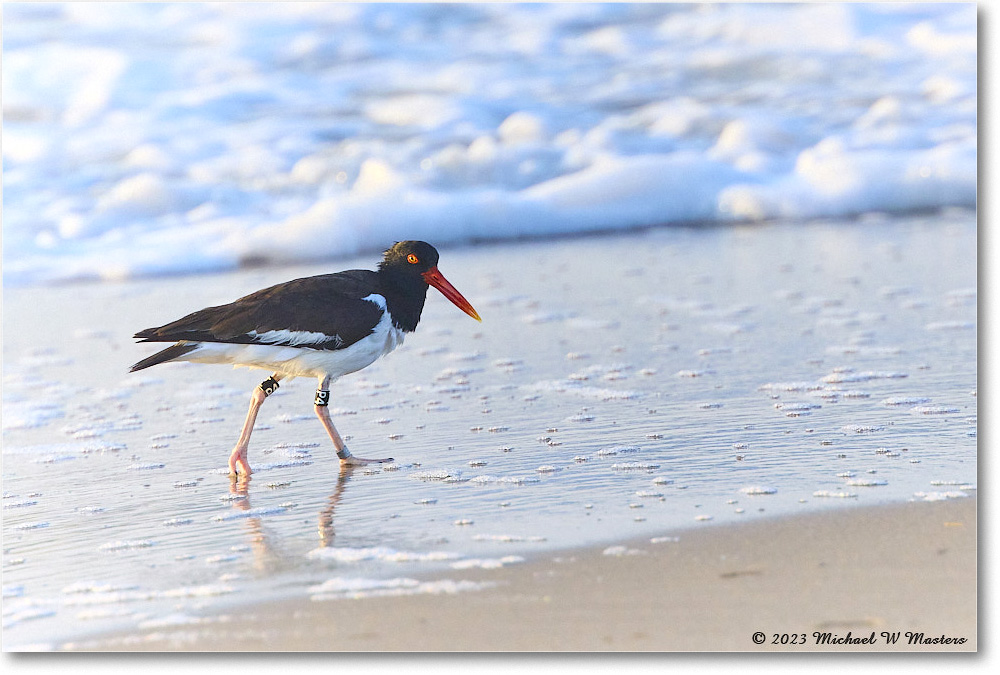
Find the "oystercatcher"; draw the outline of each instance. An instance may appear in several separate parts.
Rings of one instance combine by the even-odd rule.
[[[266,397],[276,390],[281,379],[302,376],[318,377],[319,385],[314,401],[315,411],[333,442],[342,465],[350,466],[389,461],[393,458],[365,459],[351,455],[328,413],[329,385],[341,376],[363,369],[401,344],[406,333],[416,330],[430,284],[471,317],[482,321],[475,309],[438,271],[439,254],[433,246],[423,241],[402,241],[385,251],[377,270],[354,270],[301,278],[260,290],[226,305],[206,308],[165,325],[140,331],[133,336],[143,342],[175,342],[170,346],[131,366],[130,373],[165,362],[182,361],[229,364],[269,370],[273,374],[253,391],[247,416],[239,438],[228,460],[231,473],[251,474],[247,459],[248,445],[258,411]]]

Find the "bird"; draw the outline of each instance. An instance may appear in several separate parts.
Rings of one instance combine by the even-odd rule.
[[[399,346],[407,333],[415,331],[425,303],[428,288],[432,286],[466,314],[481,322],[481,317],[465,297],[438,271],[439,253],[425,241],[399,241],[384,252],[376,270],[357,269],[300,278],[265,288],[223,305],[204,308],[175,321],[134,333],[138,342],[170,342],[174,343],[129,367],[132,373],[163,363],[180,361],[241,366],[271,371],[271,375],[252,391],[247,417],[228,462],[231,475],[248,477],[252,472],[248,460],[249,443],[256,417],[266,397],[275,391],[283,379],[310,375],[319,381],[313,408],[335,447],[342,468],[390,461],[394,458],[366,459],[352,455],[329,416],[330,385],[342,376],[359,371]]]

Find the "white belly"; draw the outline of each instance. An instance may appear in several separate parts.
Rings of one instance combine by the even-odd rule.
[[[290,377],[306,376],[319,377],[329,376],[333,379],[363,369],[385,354],[389,353],[403,342],[404,332],[392,325],[390,314],[386,312],[371,334],[348,347],[336,350],[323,350],[275,345],[254,344],[200,343],[198,348],[178,359],[201,363],[216,363],[263,369]]]

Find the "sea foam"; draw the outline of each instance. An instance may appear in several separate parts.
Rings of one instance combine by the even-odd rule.
[[[975,208],[977,181],[977,14],[972,4],[922,5],[890,12],[870,5],[509,5],[312,5],[294,9],[263,3],[241,13],[219,4],[152,4],[111,12],[100,6],[7,7],[4,14],[4,280],[19,284],[83,278],[108,279],[231,269],[247,262],[287,262],[374,253],[395,239],[420,238],[450,244],[683,223],[826,217],[947,207]],[[879,78],[854,76],[860,53]],[[964,329],[973,324],[932,323],[928,330]],[[969,294],[960,288],[948,302],[967,302]],[[746,330],[741,324],[725,324],[723,332]]]

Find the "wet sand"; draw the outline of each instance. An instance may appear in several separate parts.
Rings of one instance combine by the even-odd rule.
[[[450,594],[319,601],[301,599],[257,606],[235,613],[203,617],[200,624],[147,630],[76,646],[104,650],[260,651],[762,651],[860,653],[883,651],[975,651],[977,647],[977,512],[974,498],[839,510],[683,531],[665,541],[635,540],[619,548],[582,550],[545,556],[516,567],[467,571],[460,578],[495,584],[486,590]],[[950,644],[911,644],[909,633],[923,633],[926,639],[951,638]],[[764,644],[756,645],[752,639],[757,631],[764,633]],[[887,634],[900,633],[895,644],[887,644]],[[822,632],[831,634],[827,644],[818,644]],[[875,643],[846,643],[837,640],[871,640]]]

